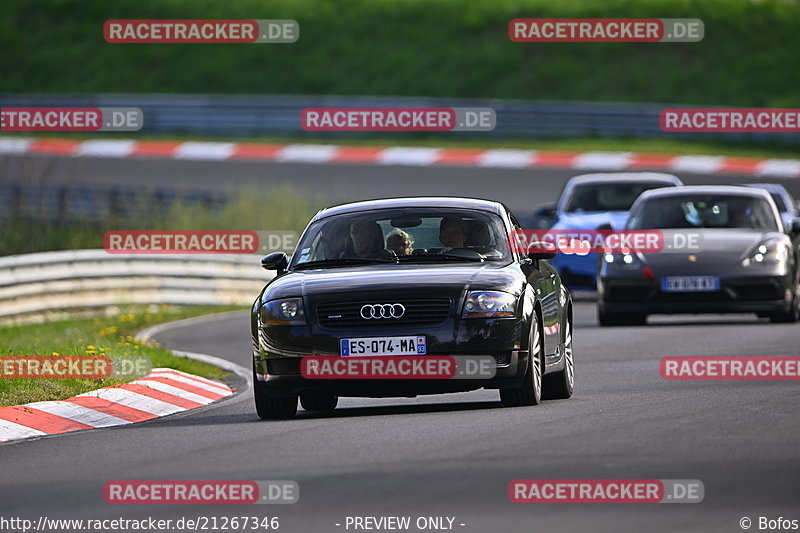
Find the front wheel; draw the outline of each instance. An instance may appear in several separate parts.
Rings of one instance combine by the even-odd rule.
[[[501,402],[505,407],[530,406],[541,404],[542,382],[542,368],[543,354],[537,314],[534,312],[531,318],[531,322],[529,346],[529,360],[526,372],[520,387],[500,389]]]
[[[543,399],[566,399],[572,396],[574,389],[574,365],[572,339],[572,324],[570,320],[567,324],[564,346],[564,367],[561,371],[543,376]]]
[[[268,395],[261,384],[256,380],[254,374],[254,392],[256,412],[261,419],[266,419],[270,420],[279,419],[290,419],[294,417],[296,413],[298,400],[297,396],[285,397],[276,397]]]

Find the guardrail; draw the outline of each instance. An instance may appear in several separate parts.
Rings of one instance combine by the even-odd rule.
[[[71,316],[89,316],[130,304],[213,305],[250,305],[273,274],[261,269],[259,255],[200,254],[160,255],[126,254],[110,254],[102,250],[71,250],[0,257],[0,324],[16,324],[38,322]]]
[[[72,106],[91,107],[140,107],[144,113],[144,126],[140,133],[244,138],[250,136],[305,136],[311,138],[335,138],[352,136],[352,133],[330,133],[315,132],[312,136],[300,128],[300,111],[308,107],[490,107],[496,111],[497,125],[493,131],[476,133],[460,132],[457,136],[537,138],[576,137],[713,139],[736,141],[800,143],[800,133],[664,133],[659,126],[659,112],[666,107],[716,107],[683,105],[674,103],[644,103],[514,100],[459,98],[284,95],[207,95],[123,94],[47,95],[0,94],[0,107]]]

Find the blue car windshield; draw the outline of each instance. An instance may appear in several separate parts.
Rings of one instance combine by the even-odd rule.
[[[623,183],[589,183],[575,186],[572,191],[564,207],[564,211],[572,213],[612,211],[628,211],[638,196],[644,191],[669,186],[665,183],[641,182],[627,182]]]

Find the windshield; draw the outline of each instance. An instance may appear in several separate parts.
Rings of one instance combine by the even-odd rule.
[[[671,185],[661,182],[627,182],[623,183],[594,183],[579,185],[574,188],[565,206],[564,211],[577,213],[584,212],[617,211],[628,211],[638,196],[643,192],[647,190],[665,187]]]
[[[787,212],[789,211],[788,207],[784,201],[783,196],[778,193],[772,192],[770,194],[777,207],[779,212]]]
[[[458,209],[414,208],[400,208],[337,215],[319,220],[311,225],[302,238],[292,259],[291,268],[344,266],[357,264],[382,263],[472,261],[509,261],[510,257],[507,235],[501,218],[495,214]]]
[[[763,198],[735,195],[680,196],[679,195],[650,199],[640,204],[630,216],[627,227],[629,229],[707,228],[727,228],[750,229],[764,231],[778,231],[778,226],[771,205]]]

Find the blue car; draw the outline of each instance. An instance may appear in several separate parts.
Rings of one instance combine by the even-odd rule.
[[[748,184],[739,184],[742,186],[766,190],[771,196],[777,207],[783,223],[784,228],[789,234],[796,218],[800,218],[800,210],[792,197],[786,188],[782,184],[768,183],[750,183]]]
[[[654,172],[618,172],[614,173],[595,173],[582,175],[571,178],[565,186],[557,203],[555,213],[555,221],[551,229],[570,230],[623,229],[627,219],[629,210],[633,203],[642,192],[652,189],[682,186],[682,181],[674,175]],[[550,262],[557,270],[565,285],[574,289],[595,289],[598,266],[597,253],[590,253],[583,255],[559,253]]]

